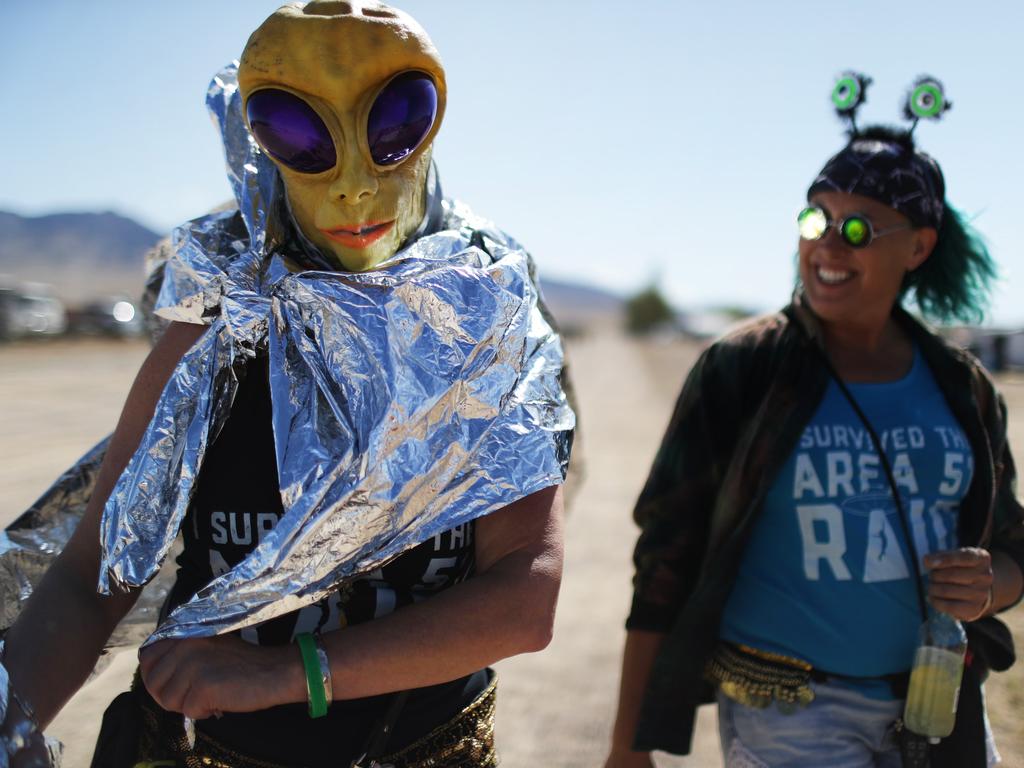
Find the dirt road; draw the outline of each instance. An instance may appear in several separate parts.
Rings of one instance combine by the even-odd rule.
[[[545,652],[513,659],[498,665],[502,680],[499,692],[498,737],[506,768],[578,768],[601,766],[615,706],[623,618],[629,602],[630,553],[635,535],[628,513],[646,473],[681,380],[694,357],[694,347],[681,344],[635,344],[610,331],[572,340],[571,359],[581,407],[581,428],[585,478],[575,494],[567,525],[567,559],[554,640]],[[0,525],[4,525],[26,507],[63,468],[111,429],[134,372],[147,351],[143,343],[57,342],[0,347]],[[125,688],[134,666],[133,653],[120,653],[107,669],[74,698],[49,731],[66,742],[65,765],[69,768],[87,767],[102,710],[115,693]],[[1024,766],[1024,730],[1017,716],[1024,704],[1024,668],[1023,664],[1010,673],[996,677],[988,687],[990,710],[1007,766]],[[707,708],[701,715],[694,755],[686,759],[658,755],[659,767],[719,768],[714,712]],[[1008,378],[1002,382],[1013,417],[1012,443],[1024,447],[1024,382]],[[1011,615],[1018,637],[1024,636],[1024,621],[1020,612]]]

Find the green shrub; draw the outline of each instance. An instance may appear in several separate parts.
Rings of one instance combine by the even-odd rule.
[[[625,307],[626,330],[631,334],[640,335],[647,334],[673,322],[675,317],[675,312],[661,294],[656,286],[650,285],[627,300]]]

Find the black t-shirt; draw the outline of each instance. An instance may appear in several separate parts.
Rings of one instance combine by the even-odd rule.
[[[266,359],[260,358],[249,364],[224,427],[207,452],[182,529],[185,549],[178,559],[178,577],[168,602],[168,609],[183,603],[216,576],[240,562],[274,526],[283,513],[276,466]],[[315,604],[240,631],[241,638],[263,646],[290,643],[301,632],[329,632],[384,616],[399,608],[424,599],[471,576],[474,562],[474,526],[471,522],[442,533],[418,545],[376,571],[348,583]],[[200,722],[198,728],[230,748],[273,762],[307,765],[345,765],[361,752],[367,735],[391,701],[391,694],[369,698],[334,702],[325,717],[311,721],[305,704],[286,705],[255,713],[233,714]],[[412,690],[388,745],[389,752],[410,743],[451,718],[485,688],[487,675],[482,671],[453,682]]]

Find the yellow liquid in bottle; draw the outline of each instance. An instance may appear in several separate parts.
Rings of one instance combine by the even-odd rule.
[[[917,649],[911,675],[903,719],[906,726],[912,731],[921,735],[936,738],[948,736],[954,728],[957,702],[963,669],[963,656],[959,652],[926,645]]]

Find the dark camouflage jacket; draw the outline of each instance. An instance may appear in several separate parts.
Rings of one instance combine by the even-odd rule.
[[[669,633],[652,671],[634,747],[641,750],[659,749],[682,754],[689,751],[697,705],[712,700],[713,690],[703,679],[704,664],[716,644],[722,609],[727,601],[748,534],[770,486],[822,400],[830,376],[823,362],[823,343],[819,321],[798,297],[784,311],[752,321],[713,344],[702,354],[690,372],[633,516],[642,529],[635,550],[634,596],[627,628]],[[975,458],[975,473],[959,517],[959,544],[1005,550],[1024,568],[1024,511],[1015,497],[1015,470],[1006,439],[1006,407],[977,359],[941,339],[899,308],[895,315],[918,345],[952,411],[968,436]],[[987,639],[972,632],[972,649],[996,669],[1012,664],[1012,648],[986,647]],[[975,622],[998,636],[1004,629],[995,618]]]

